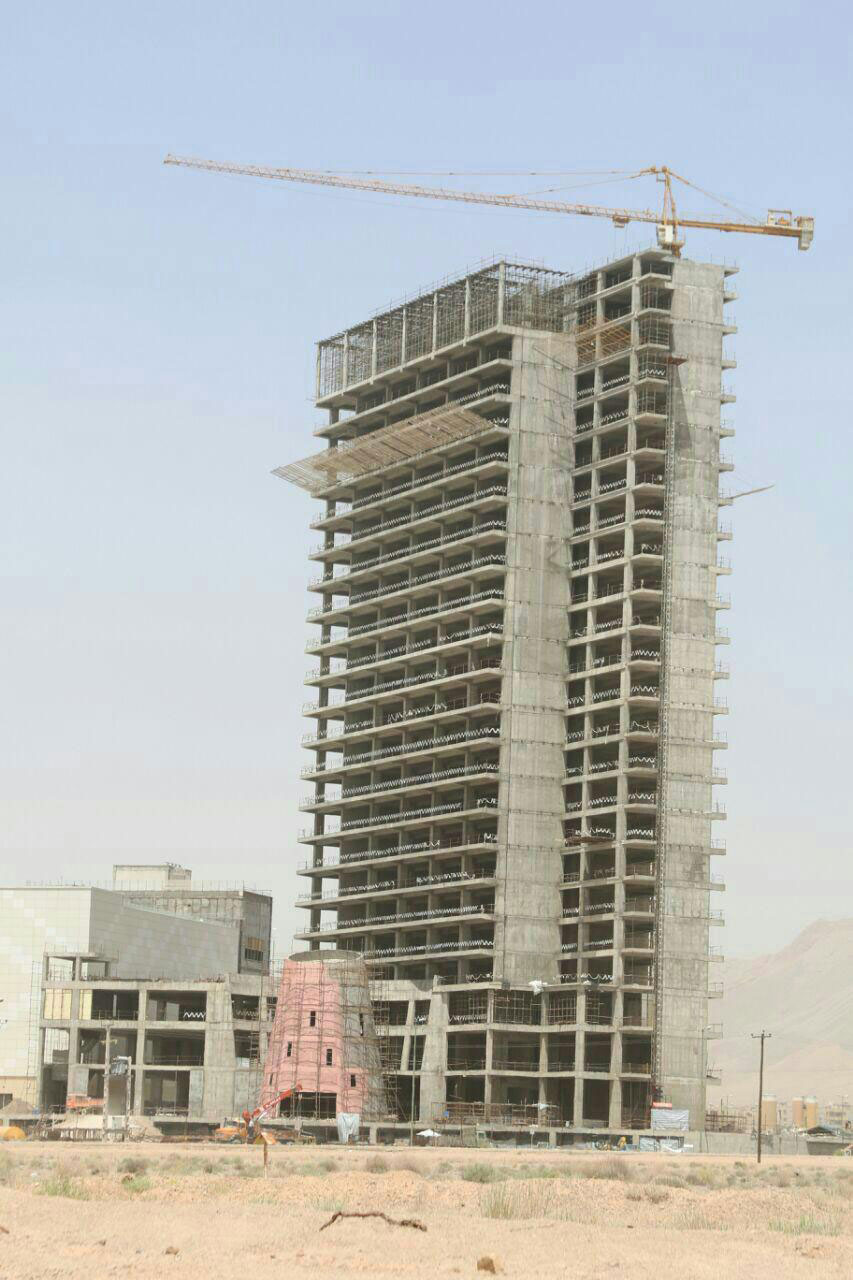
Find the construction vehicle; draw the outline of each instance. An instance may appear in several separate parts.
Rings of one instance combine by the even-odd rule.
[[[240,1118],[227,1121],[214,1132],[214,1141],[228,1143],[241,1142],[247,1144],[258,1144],[265,1141],[270,1142],[307,1141],[311,1139],[301,1137],[297,1129],[285,1129],[275,1135],[261,1132],[261,1123],[281,1103],[293,1097],[298,1099],[302,1092],[302,1086],[298,1083],[291,1088],[286,1089],[252,1111],[244,1110]]]
[[[630,221],[655,224],[658,244],[678,257],[684,244],[683,229],[689,227],[735,233],[744,233],[796,239],[800,250],[807,250],[813,241],[814,217],[796,216],[789,210],[769,209],[764,221],[742,213],[738,221],[683,215],[677,210],[672,179],[730,209],[735,209],[728,201],[707,191],[666,166],[653,166],[619,175],[629,180],[651,175],[663,188],[661,210],[620,208],[543,199],[534,192],[528,195],[462,191],[378,180],[367,171],[361,177],[346,173],[225,163],[170,154],[165,157],[165,164],[223,173],[337,188],[383,193],[387,195],[476,204],[609,219],[616,227],[625,227]],[[547,176],[531,172],[525,176]]]

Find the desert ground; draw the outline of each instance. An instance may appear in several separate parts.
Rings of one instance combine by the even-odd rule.
[[[136,1280],[175,1275],[191,1280],[232,1277],[427,1277],[491,1274],[514,1276],[701,1280],[850,1277],[853,1273],[853,1160],[836,1157],[769,1157],[759,1168],[748,1158],[443,1148],[271,1147],[265,1176],[262,1148],[136,1144],[65,1144],[22,1142],[0,1146],[0,1280],[44,1280],[132,1276]],[[426,1229],[369,1218],[342,1218],[321,1229],[338,1212],[383,1212],[394,1220],[414,1219]]]

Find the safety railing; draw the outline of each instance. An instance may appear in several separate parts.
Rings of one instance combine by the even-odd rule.
[[[431,538],[420,543],[375,557],[368,561],[359,562],[349,566],[342,572],[315,578],[309,582],[309,589],[324,587],[337,590],[340,584],[360,573],[373,570],[417,554],[459,544],[483,533],[506,530],[506,521],[490,520],[479,524],[473,525],[462,532],[456,532],[451,536]]]
[[[339,504],[342,510],[334,512],[335,516],[362,509],[371,504],[398,496],[440,481],[448,477],[463,474],[477,469],[492,462],[508,462],[507,453],[502,450],[493,450],[473,460],[445,467],[438,472],[356,499],[348,504]],[[502,424],[494,422],[495,427]]]
[[[498,485],[493,485],[460,497],[438,502],[414,512],[408,513],[391,520],[383,521],[354,535],[347,535],[341,542],[328,546],[319,543],[311,548],[311,555],[342,549],[350,550],[362,543],[367,543],[380,534],[394,530],[398,531],[407,525],[463,507],[468,508],[478,502],[491,497],[507,497],[507,489]]]

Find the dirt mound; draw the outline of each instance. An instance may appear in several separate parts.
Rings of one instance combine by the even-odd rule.
[[[13,1096],[10,1101],[0,1109],[0,1117],[11,1116],[27,1116],[35,1114],[34,1108],[28,1103],[21,1099]]]

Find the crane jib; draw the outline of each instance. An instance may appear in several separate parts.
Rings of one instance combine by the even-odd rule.
[[[167,155],[164,164],[215,172],[342,189],[376,192],[390,195],[545,212],[607,218],[620,227],[632,222],[655,223],[665,233],[664,240],[678,249],[677,230],[684,227],[795,238],[801,249],[808,249],[813,238],[814,219],[810,217],[775,217],[769,212],[766,223],[727,221],[678,215],[676,211],[669,180],[672,171],[654,169],[643,172],[664,174],[666,181],[664,204],[662,212],[545,200],[525,195],[461,191],[445,188],[435,188],[310,170],[234,164],[196,158]]]

